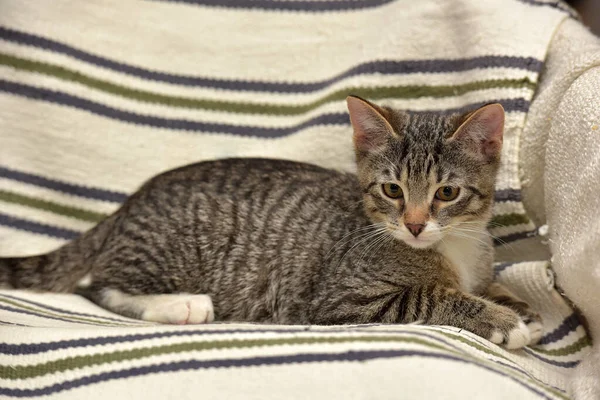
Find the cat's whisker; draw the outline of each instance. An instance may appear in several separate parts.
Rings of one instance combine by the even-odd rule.
[[[366,257],[371,250],[375,248],[378,244],[386,238],[386,233],[388,232],[382,232],[382,234],[376,239],[365,247],[365,248],[359,257],[359,260],[362,261],[364,257]]]
[[[371,252],[376,253],[383,247],[383,246],[391,240],[394,240],[393,236],[389,235],[384,235],[384,240],[380,242],[380,244]]]
[[[457,229],[453,229],[455,230],[450,230],[447,234],[453,236],[467,238],[478,242],[484,245],[489,245],[489,243],[482,239],[468,234],[469,233],[475,232],[479,233],[479,231],[464,231]],[[480,233],[484,234],[486,233],[482,232]]]
[[[387,228],[383,227],[385,228],[380,228],[373,232],[369,232],[368,234],[364,235],[362,235],[363,237],[353,245],[344,253],[335,269],[336,272],[346,256],[355,249],[355,248],[363,243],[376,237],[387,231]]]
[[[357,258],[357,259],[362,261],[363,258],[368,252],[372,245],[373,246],[382,236],[382,234],[376,234],[378,235],[374,235],[373,240],[364,247],[361,252]]]
[[[503,240],[499,237],[491,235],[490,235],[498,244],[508,249],[513,252],[517,252],[516,251],[513,246],[513,245]]]
[[[472,232],[480,233],[489,237],[499,243],[498,244],[507,248],[511,251],[515,252],[516,251],[511,244],[504,241],[498,237],[493,235],[486,231],[470,230],[453,230],[450,234],[456,236],[458,236],[475,240],[483,244],[488,245],[487,243],[482,240],[467,234],[468,233],[474,233]]]
[[[512,250],[514,251],[514,249],[512,245],[506,242],[499,237],[494,235],[491,233],[486,229],[482,230],[478,230],[466,228],[462,228],[462,224],[457,224],[458,229],[467,232],[481,232],[481,233],[486,235],[498,242],[500,245],[508,247]]]
[[[357,269],[361,267],[363,258],[367,256],[369,252],[375,255],[379,249],[386,243],[390,240],[393,240],[393,237],[391,235],[384,233],[370,244],[366,250],[362,253],[359,259],[359,262],[355,263],[356,264],[352,274],[353,280],[356,275]]]
[[[468,235],[456,234],[455,237],[459,237],[467,239],[470,239],[475,241],[483,245],[484,246],[488,246],[486,245],[490,244],[480,239],[474,239]]]
[[[328,259],[329,255],[337,248],[343,245],[353,239],[350,236],[356,233],[363,232],[355,238],[359,238],[371,232],[364,233],[365,230],[375,229],[379,229],[386,225],[383,223],[376,223],[372,224],[358,228],[348,233],[335,243],[331,248],[326,254],[324,258]],[[346,240],[344,239],[349,238]]]

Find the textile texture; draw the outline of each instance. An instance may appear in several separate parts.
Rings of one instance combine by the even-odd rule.
[[[499,245],[514,246],[539,232],[522,204],[518,154],[522,133],[552,35],[570,13],[560,3],[530,0],[387,1],[378,0],[210,1],[55,1],[47,3],[4,0],[0,6],[0,256],[28,255],[52,250],[83,232],[116,209],[146,179],[165,170],[196,161],[233,156],[262,156],[298,160],[346,171],[354,171],[351,131],[344,100],[349,93],[410,111],[448,113],[471,110],[489,102],[502,102],[507,114],[502,164],[497,186],[493,233]],[[539,346],[509,353],[469,333],[451,327],[397,326],[306,327],[227,324],[189,327],[158,326],[110,314],[77,296],[0,292],[0,397],[104,398],[108,396],[191,397],[265,398],[270,397],[386,397],[401,391],[415,398],[471,398],[486,392],[486,398],[565,398],[568,376],[590,344],[584,328],[554,287],[553,274],[547,262],[500,263],[496,265],[497,277],[534,306],[544,317],[545,333]]]

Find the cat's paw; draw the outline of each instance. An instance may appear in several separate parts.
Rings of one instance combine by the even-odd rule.
[[[148,304],[141,316],[143,320],[168,324],[177,324],[181,325],[188,324],[198,324],[209,323],[214,320],[214,313],[212,301],[210,296],[203,295],[175,294],[173,295],[163,295],[155,299]]]
[[[523,321],[526,325],[530,333],[530,341],[527,345],[533,345],[537,344],[543,335],[543,326],[541,318],[538,314],[534,314],[530,316],[523,318]]]
[[[493,343],[504,346],[508,349],[518,349],[524,347],[530,343],[531,339],[530,331],[523,321],[519,320],[516,326],[512,327],[511,329],[505,330],[497,329],[493,330],[489,340]]]
[[[510,308],[514,310],[520,317],[523,322],[527,327],[530,333],[530,341],[527,345],[532,345],[536,344],[540,340],[543,335],[543,326],[541,317],[538,313],[534,312],[531,308],[526,302],[522,301],[518,301],[513,304],[505,304]]]
[[[527,302],[521,299],[500,283],[494,281],[487,289],[487,297],[494,301],[498,305],[503,306],[504,311],[507,308],[515,312],[523,323],[526,325],[529,332],[529,340],[525,345],[532,345],[537,343],[541,338],[543,334],[543,329],[542,320],[539,314],[534,311]]]
[[[518,349],[527,346],[531,341],[531,335],[529,327],[523,321],[519,315],[513,309],[494,304],[489,306],[486,315],[481,322],[481,327],[487,331],[487,335],[482,335],[492,342],[508,349]]]

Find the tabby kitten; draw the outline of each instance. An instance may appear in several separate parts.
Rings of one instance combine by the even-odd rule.
[[[499,104],[488,105],[466,116],[411,115],[373,104],[356,96],[347,99],[354,135],[358,175],[343,173],[297,162],[263,159],[229,159],[198,163],[163,173],[144,184],[117,212],[74,241],[49,254],[32,257],[3,259],[0,263],[0,283],[15,288],[82,293],[101,306],[126,316],[164,323],[195,324],[218,320],[294,324],[420,323],[451,325],[462,328],[509,348],[519,348],[539,339],[541,332],[540,318],[505,288],[492,282],[492,244],[485,228],[491,216],[495,179],[502,145],[504,110]]]

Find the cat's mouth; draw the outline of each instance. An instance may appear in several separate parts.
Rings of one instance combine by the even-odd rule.
[[[437,239],[424,237],[415,237],[409,234],[408,235],[404,234],[400,239],[405,243],[413,248],[422,249],[430,247],[438,241]]]
[[[430,247],[439,241],[439,237],[431,232],[424,232],[416,237],[406,230],[406,231],[394,226],[388,225],[388,229],[389,229],[393,237],[403,242],[411,247],[418,249],[422,249]]]

